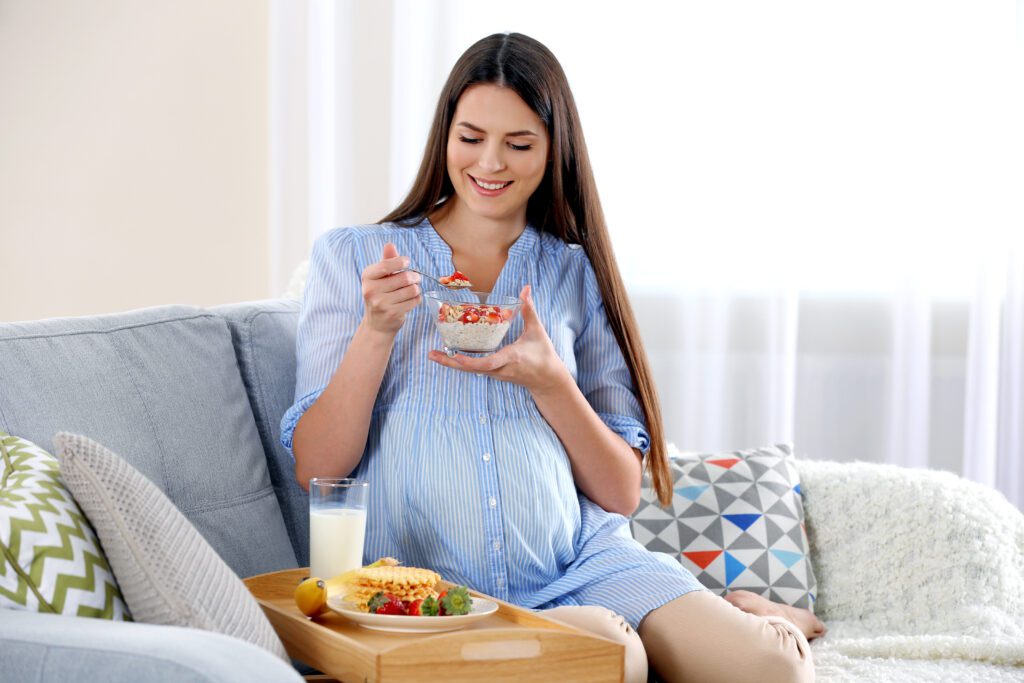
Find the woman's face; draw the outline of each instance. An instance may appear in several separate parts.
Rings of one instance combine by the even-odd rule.
[[[471,212],[483,218],[496,219],[525,219],[527,202],[544,177],[550,144],[546,127],[533,110],[511,89],[489,84],[479,84],[466,89],[458,101],[449,134],[447,149],[448,173],[458,198]]]

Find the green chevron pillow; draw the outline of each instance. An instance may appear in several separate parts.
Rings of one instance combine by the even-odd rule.
[[[59,464],[56,458],[30,442],[0,431],[0,579],[0,607],[119,620],[130,620],[123,598],[93,529],[60,478]]]

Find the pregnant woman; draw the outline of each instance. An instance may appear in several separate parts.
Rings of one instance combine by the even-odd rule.
[[[545,46],[521,34],[495,34],[474,44],[456,63],[441,94],[419,173],[407,198],[379,224],[334,230],[319,238],[314,247],[298,330],[296,401],[282,419],[282,442],[295,454],[297,479],[304,485],[314,476],[353,476],[372,481],[364,557],[394,556],[476,589],[623,642],[627,651],[627,681],[646,681],[648,663],[666,681],[811,681],[814,673],[807,641],[821,626],[810,612],[774,604],[752,593],[723,599],[706,590],[681,564],[650,553],[630,537],[627,516],[637,507],[644,465],[663,504],[672,496],[661,421],[651,376],[608,237],[573,97],[558,61]],[[477,289],[524,300],[502,349],[481,358],[440,353],[434,311],[424,306],[419,274],[399,271],[410,266],[437,275],[463,272]],[[672,125],[669,121],[636,120],[622,133],[645,137],[641,127]],[[651,186],[664,189],[669,178],[650,178]]]

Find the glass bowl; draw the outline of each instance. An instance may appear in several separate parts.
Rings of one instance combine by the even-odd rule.
[[[451,357],[459,352],[472,353],[490,353],[497,349],[505,338],[512,321],[519,312],[523,302],[519,298],[463,289],[459,290],[429,291],[424,294],[427,305],[433,308],[436,328],[442,339],[445,352]]]

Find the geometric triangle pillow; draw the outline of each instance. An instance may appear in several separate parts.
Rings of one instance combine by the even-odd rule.
[[[93,529],[61,479],[57,459],[34,444],[0,431],[0,607],[115,620],[130,620],[122,595]]]
[[[631,527],[635,539],[651,551],[669,553],[693,574],[704,586],[721,596],[738,589],[753,591],[775,602],[813,610],[818,588],[810,560],[799,476],[793,464],[792,446],[786,444],[723,454],[682,454],[669,445],[674,495],[671,509],[661,507],[646,477],[642,488],[640,506],[632,516]]]

